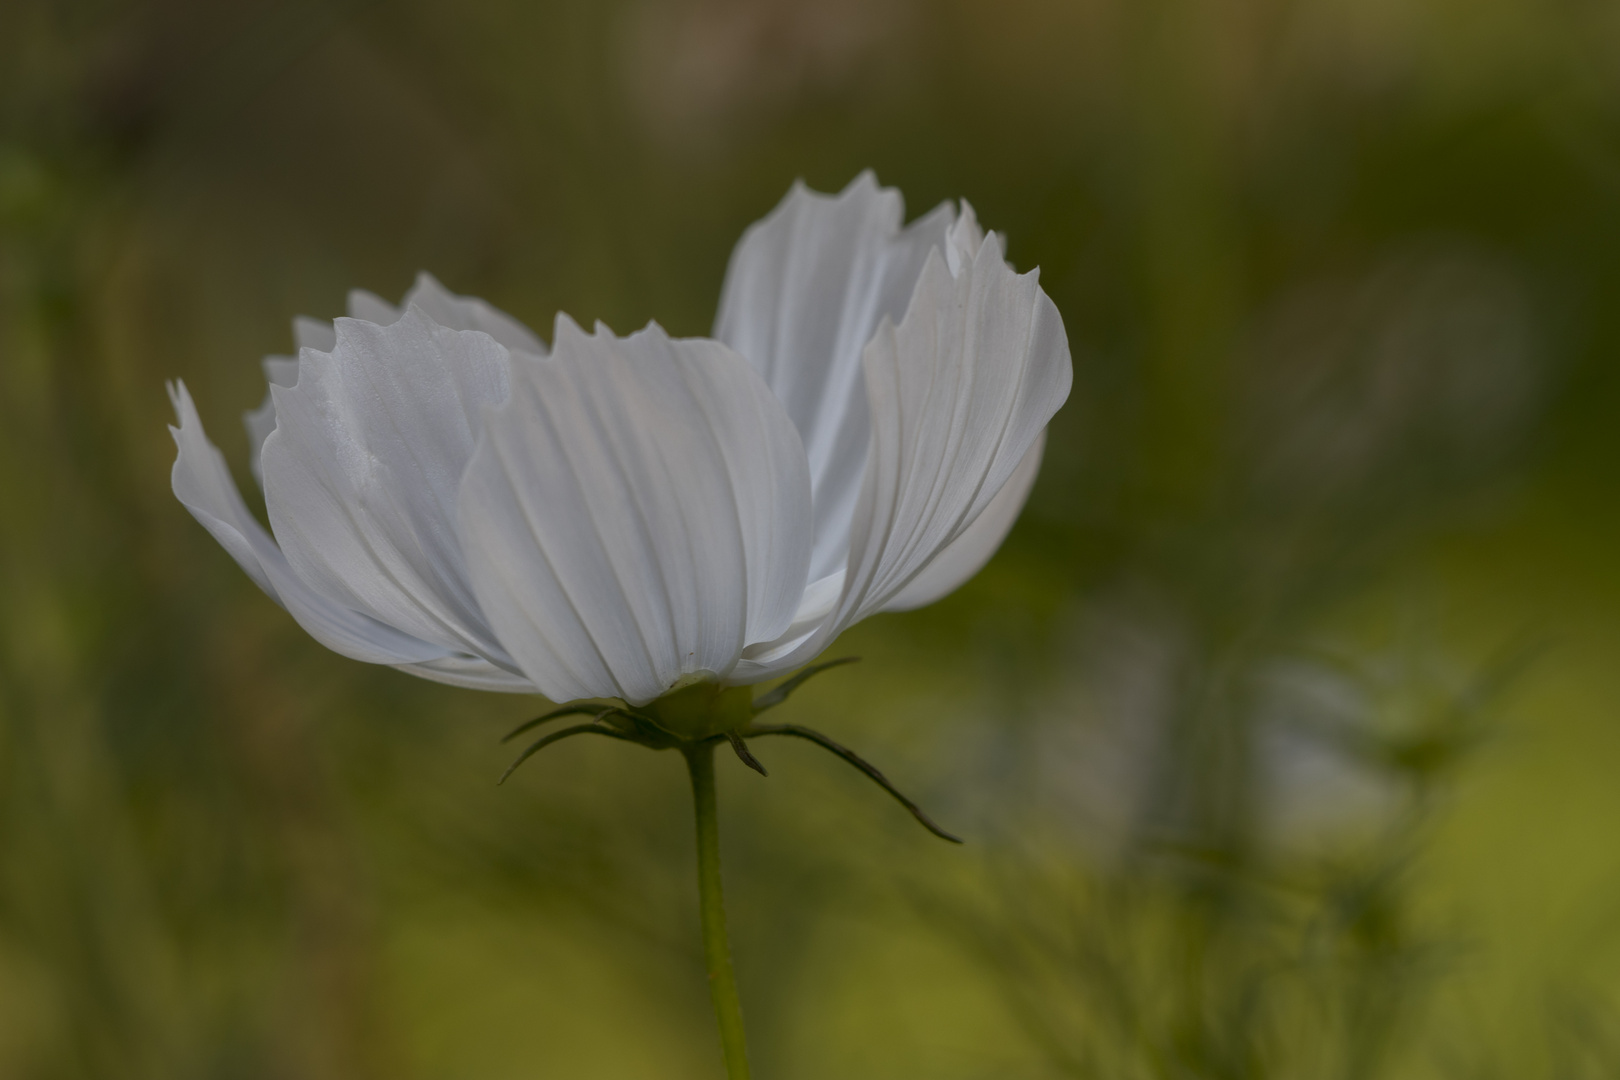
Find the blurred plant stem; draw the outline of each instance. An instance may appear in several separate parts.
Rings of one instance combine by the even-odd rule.
[[[729,1080],[746,1080],[749,1076],[745,1033],[727,937],[721,873],[713,754],[716,743],[712,740],[686,745],[682,751],[687,763],[692,784],[696,822],[700,908],[706,968],[711,998],[715,1011]]]

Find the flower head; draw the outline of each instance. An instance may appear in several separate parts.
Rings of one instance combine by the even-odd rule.
[[[174,493],[267,593],[320,642],[344,655],[457,685],[542,694],[555,701],[608,696],[639,706],[696,681],[753,684],[805,665],[847,627],[874,612],[918,607],[948,594],[988,561],[1021,509],[1040,463],[1046,423],[1068,395],[1072,370],[1061,318],[1032,273],[1017,275],[967,205],[943,205],[904,228],[901,197],[865,173],[834,198],[796,186],[773,212],[746,232],[730,260],[713,339],[673,339],[654,323],[626,338],[558,316],[550,348],[517,321],[478,300],[453,296],[425,273],[397,308],[363,291],[350,294],[348,319],[295,321],[298,358],[268,357],[269,399],[246,419],[271,531],[249,512],[183,385],[176,384]]]

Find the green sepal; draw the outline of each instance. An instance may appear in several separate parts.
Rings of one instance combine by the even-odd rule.
[[[765,767],[753,754],[737,731],[730,731],[725,734],[735,754],[745,765],[762,775],[768,777],[769,773]]]
[[[781,725],[751,725],[738,733],[743,739],[772,735],[792,737],[809,741],[829,751],[873,781],[906,809],[918,823],[937,837],[956,844],[965,843],[962,839],[939,826],[925,811],[896,787],[879,769],[850,749],[822,733],[800,725],[785,724]]]
[[[725,740],[744,764],[765,776],[768,772],[747,746],[748,739],[764,736],[787,736],[815,743],[858,770],[903,806],[928,832],[958,845],[963,840],[940,827],[876,767],[845,746],[822,733],[796,724],[754,724],[753,717],[784,702],[801,684],[823,671],[857,661],[859,657],[843,657],[807,667],[756,699],[747,686],[727,687],[706,676],[691,676],[663,696],[642,707],[616,702],[581,702],[564,705],[516,727],[503,741],[564,716],[589,715],[591,720],[544,735],[527,747],[499,778],[502,784],[522,763],[545,747],[576,735],[596,734],[658,750],[680,749],[689,755],[702,745]]]
[[[496,783],[503,784],[521,764],[533,755],[551,744],[576,735],[587,734],[596,734],[625,741],[639,741],[635,737],[605,723],[595,723],[575,725],[549,734],[537,740],[522,752],[508,767]]]
[[[590,715],[599,720],[606,714],[619,709],[617,705],[586,702],[567,705],[529,720],[510,731],[501,739],[502,743],[508,742],[527,731],[556,719],[572,715]]]
[[[847,656],[807,667],[754,700],[752,704],[752,713],[757,715],[784,702],[797,688],[814,676],[828,669],[860,661],[860,656]]]

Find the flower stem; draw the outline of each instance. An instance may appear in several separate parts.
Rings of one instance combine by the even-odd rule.
[[[714,742],[707,741],[683,747],[692,784],[696,821],[700,906],[705,958],[711,997],[715,1011],[729,1080],[747,1080],[749,1074],[744,1027],[728,943],[723,901],[714,770]]]

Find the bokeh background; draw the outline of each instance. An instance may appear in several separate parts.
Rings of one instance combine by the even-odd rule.
[[[714,1077],[720,1068],[698,950],[690,814],[680,760],[603,740],[558,745],[497,789],[504,731],[544,703],[447,689],[327,654],[258,591],[169,494],[166,379],[183,377],[249,494],[240,414],[262,400],[259,356],[289,349],[291,315],[336,316],[351,286],[397,298],[421,268],[548,331],[557,310],[628,332],[653,317],[678,334],[707,333],[730,245],[799,178],[832,191],[869,166],[918,212],[965,195],[1061,308],[1077,375],[1029,508],[998,558],[962,591],[928,610],[869,620],[836,648],[865,658],[807,685],[778,715],[818,726],[866,753],[969,843],[941,845],[861,778],[807,745],[762,742],[769,780],[721,762],[722,825],[734,943],[758,1076],[769,1078],[1592,1078],[1620,1076],[1620,7],[1595,0],[402,0],[8,0],[0,5],[0,1078],[292,1080]]]

